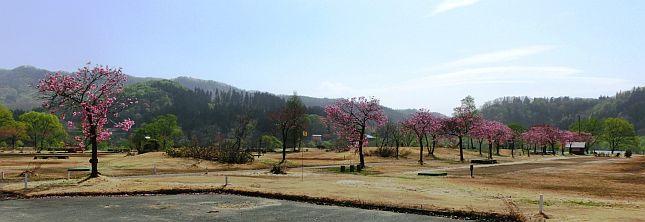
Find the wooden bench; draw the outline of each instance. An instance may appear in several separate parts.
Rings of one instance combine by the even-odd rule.
[[[447,172],[434,172],[430,171],[432,172],[420,172],[419,171],[418,176],[447,176]]]
[[[496,164],[498,163],[497,160],[489,159],[479,159],[477,160],[473,160],[469,161],[472,163],[481,164]]]
[[[71,177],[71,172],[89,172],[90,170],[90,168],[86,167],[72,167],[67,169],[68,175],[67,179],[69,180]]]
[[[35,155],[33,159],[64,159],[69,159],[69,155]]]

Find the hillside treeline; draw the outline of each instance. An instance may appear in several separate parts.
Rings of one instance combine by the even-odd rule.
[[[615,96],[609,97],[605,96],[595,99],[563,97],[551,98],[506,97],[485,103],[481,108],[481,112],[485,118],[506,123],[516,123],[526,126],[530,126],[540,124],[548,124],[566,129],[573,123],[577,121],[579,114],[581,119],[588,118],[595,118],[600,119],[612,117],[618,117],[623,118],[634,124],[639,135],[645,134],[645,88],[638,87],[631,90],[617,93]]]

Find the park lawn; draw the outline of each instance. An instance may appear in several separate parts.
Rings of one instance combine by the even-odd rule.
[[[621,158],[570,157],[549,160],[550,156],[519,156],[514,159],[504,156],[495,158],[504,163],[497,166],[475,168],[475,178],[470,178],[468,164],[458,163],[458,149],[437,149],[436,159],[427,159],[425,166],[419,166],[414,155],[400,160],[368,157],[368,174],[339,173],[333,170],[314,168],[290,169],[288,175],[271,175],[264,170],[248,171],[214,171],[208,174],[161,176],[147,176],[128,178],[102,177],[80,183],[76,180],[54,180],[33,182],[28,190],[22,190],[22,183],[7,184],[3,189],[33,196],[66,193],[91,193],[102,194],[175,189],[179,190],[222,189],[224,182],[224,175],[228,175],[229,185],[225,189],[332,198],[339,200],[354,200],[413,208],[458,210],[505,213],[509,208],[503,201],[510,198],[525,215],[536,218],[538,195],[544,193],[547,205],[545,210],[551,221],[642,221],[645,216],[641,208],[645,202],[645,171],[643,164],[645,157],[639,156],[629,159]],[[347,153],[316,153],[312,150],[310,154],[312,165],[324,157],[336,158]],[[439,170],[450,173],[448,177],[424,177],[415,175],[418,171]],[[478,152],[466,151],[467,159],[479,158]],[[271,155],[266,155],[271,159],[276,159]]]
[[[167,156],[162,152],[154,152],[133,156],[128,156],[124,153],[99,153],[99,168],[101,173],[106,176],[124,176],[147,175],[152,174],[154,167],[158,174],[197,173],[211,171],[223,171],[242,170],[265,169],[280,162],[282,153],[268,153],[256,158],[254,162],[247,164],[225,164],[188,158],[172,158]],[[0,171],[4,171],[7,179],[11,181],[21,180],[20,174],[27,170],[34,172],[31,176],[30,180],[47,180],[67,178],[67,168],[74,167],[89,167],[90,153],[63,154],[69,155],[71,159],[33,159],[34,152],[18,153],[4,152],[0,153]],[[336,165],[343,164],[347,165],[359,163],[359,156],[355,151],[335,152],[312,148],[304,148],[302,152],[288,152],[287,157],[289,167]],[[396,162],[386,170],[394,172],[407,171],[412,168],[418,168],[418,148],[401,148],[401,153],[407,153],[407,155],[397,160],[393,158],[383,158],[371,155],[366,155],[366,162],[371,163],[379,163]],[[423,150],[426,161],[426,168],[445,166],[460,165],[457,149],[444,149],[438,148],[434,159],[426,156],[427,152]],[[509,162],[527,159],[527,156],[516,156],[516,158],[510,158],[510,153],[504,149],[502,156],[496,157],[500,162]],[[465,150],[465,159],[476,159],[481,158],[475,150]],[[87,174],[81,172],[74,172],[71,177],[82,177]],[[365,149],[365,154],[376,148],[370,147]],[[539,159],[544,157],[532,155],[531,159]],[[47,151],[42,154],[49,154]]]

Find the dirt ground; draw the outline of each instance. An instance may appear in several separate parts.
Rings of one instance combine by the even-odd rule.
[[[128,158],[123,154],[109,154],[101,157],[101,171],[108,176],[79,183],[79,179],[71,180],[44,180],[31,183],[26,191],[18,181],[4,185],[1,189],[32,195],[83,192],[107,193],[114,192],[129,192],[171,189],[188,189],[221,188],[227,176],[229,184],[226,189],[332,198],[340,200],[354,200],[415,208],[494,212],[507,212],[513,208],[504,203],[512,201],[521,213],[533,220],[539,221],[537,201],[540,194],[545,196],[545,212],[550,221],[645,221],[645,212],[641,209],[645,203],[645,155],[631,158],[604,158],[598,157],[522,155],[511,158],[505,149],[500,156],[494,157],[501,163],[494,165],[476,165],[474,178],[470,177],[469,164],[458,162],[458,149],[438,149],[434,157],[427,157],[425,166],[418,165],[418,148],[405,148],[411,153],[408,157],[397,160],[392,158],[367,157],[368,168],[360,173],[339,173],[337,167],[319,167],[291,168],[287,175],[271,175],[265,167],[280,160],[280,154],[274,153],[263,156],[251,164],[229,165],[189,159],[169,158],[160,153],[152,153]],[[357,163],[357,156],[352,152],[336,153],[312,149],[307,152],[289,154],[288,158],[293,166],[312,166]],[[56,173],[66,167],[88,161],[86,156],[64,160],[49,160],[41,165],[41,174]],[[26,157],[11,157],[0,155],[0,169],[14,173],[35,161]],[[434,177],[418,176],[418,172],[425,171],[448,172],[447,177]],[[466,159],[481,159],[478,151],[466,150]],[[203,172],[207,166],[211,173],[171,175],[165,173],[190,172]],[[151,164],[156,164],[161,175],[150,176]],[[132,177],[119,177],[119,175],[141,175]]]
[[[155,168],[158,174],[189,173],[213,171],[220,171],[265,169],[279,162],[282,158],[281,153],[268,153],[255,158],[254,162],[247,164],[223,164],[215,162],[186,158],[172,158],[167,156],[162,152],[155,152],[139,155],[129,156],[124,153],[99,153],[99,168],[102,175],[109,176],[151,175]],[[67,178],[67,169],[71,167],[89,167],[90,153],[75,153],[69,154],[65,153],[61,155],[69,155],[70,159],[34,159],[34,155],[46,155],[51,153],[38,154],[31,152],[22,153],[5,151],[0,153],[0,170],[5,172],[6,179],[12,181],[21,180],[20,174],[27,170],[34,172],[30,180],[45,180]],[[305,167],[344,164],[349,165],[358,163],[359,157],[355,151],[337,152],[327,152],[320,149],[306,148],[301,152],[288,152],[287,157],[288,166],[295,167],[304,165]],[[383,158],[375,156],[366,156],[366,161],[370,163],[397,162],[393,167],[399,167],[399,164],[406,164],[406,168],[418,166],[418,148],[401,148],[401,153],[408,153],[407,157],[402,157],[398,160],[391,158]],[[458,156],[454,149],[437,149],[435,159],[426,156],[426,167],[431,167],[460,164]],[[497,158],[502,162],[526,159],[527,157],[518,156],[514,159],[504,155]],[[467,159],[480,158],[476,152],[469,151],[464,154]],[[72,173],[75,178],[85,177],[85,173]],[[374,149],[376,148],[366,148],[366,153]],[[535,160],[542,157],[534,156]]]

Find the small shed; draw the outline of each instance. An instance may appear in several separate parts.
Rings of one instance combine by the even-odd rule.
[[[569,148],[569,152],[570,154],[583,155],[585,154],[586,147],[586,143],[584,142],[570,142],[565,145]]]
[[[317,134],[313,134],[315,135],[312,135],[312,141],[316,144],[320,144],[318,143],[322,142],[322,135]]]

